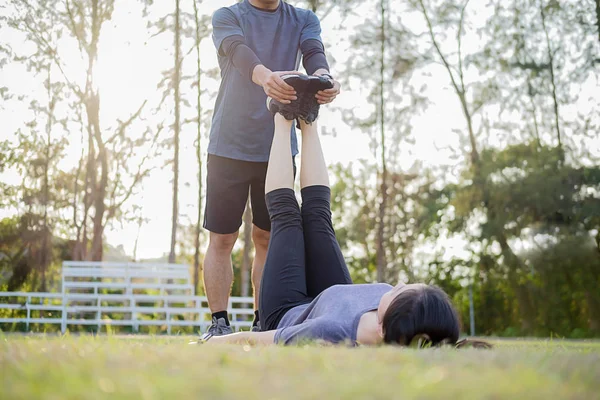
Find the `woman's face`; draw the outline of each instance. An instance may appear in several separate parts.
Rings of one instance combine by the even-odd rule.
[[[422,288],[427,285],[420,283],[414,284],[410,284],[398,283],[393,289],[383,295],[380,301],[379,306],[377,310],[379,325],[381,326],[384,316],[393,300],[401,293],[407,290],[411,290]]]

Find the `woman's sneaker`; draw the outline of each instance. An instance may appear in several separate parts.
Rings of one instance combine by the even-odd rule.
[[[295,89],[297,99],[288,104],[282,103],[270,97],[267,98],[267,107],[272,114],[274,115],[278,113],[288,120],[292,120],[297,119],[302,91],[304,90],[305,82],[302,75],[293,74],[295,75],[283,75],[281,78],[289,85]]]
[[[333,88],[333,84],[328,78],[313,76],[308,76],[308,83],[303,96],[301,106],[300,104],[299,118],[309,124],[315,121],[318,117],[320,106],[315,96],[317,92]]]
[[[308,123],[312,123],[317,119],[319,111],[319,104],[315,96],[318,91],[334,88],[332,82],[324,77],[301,75],[293,74],[295,75],[285,75],[281,77],[286,83],[295,89],[297,99],[288,104],[284,104],[270,97],[267,98],[267,108],[274,114],[279,113],[289,120],[293,120],[299,118]]]

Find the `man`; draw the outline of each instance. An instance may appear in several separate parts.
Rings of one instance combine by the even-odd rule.
[[[215,336],[232,333],[227,314],[228,300],[233,279],[231,252],[236,241],[249,192],[253,216],[252,239],[256,249],[252,269],[252,280],[254,291],[254,308],[258,311],[258,295],[269,239],[270,221],[266,207],[264,185],[274,128],[273,117],[264,105],[268,96],[284,104],[289,104],[297,98],[294,89],[281,78],[298,68],[301,56],[308,75],[325,76],[332,81],[334,88],[318,92],[315,96],[320,104],[331,103],[340,92],[340,84],[330,76],[321,38],[320,22],[312,11],[296,8],[280,0],[244,0],[234,6],[219,9],[213,16],[213,40],[217,51],[222,80],[216,101],[208,149],[207,188],[204,228],[210,231],[210,240],[204,263],[204,283],[212,316],[212,324],[206,333]],[[293,156],[298,153],[295,130],[291,130]],[[256,310],[252,330],[259,330],[259,316]]]

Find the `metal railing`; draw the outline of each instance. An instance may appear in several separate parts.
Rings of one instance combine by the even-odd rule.
[[[96,326],[98,331],[104,326],[130,326],[134,332],[139,330],[140,326],[156,326],[164,328],[169,335],[174,327],[194,327],[204,331],[210,324],[210,313],[206,296],[195,296],[188,266],[175,264],[153,264],[67,261],[63,263],[61,293],[5,292],[0,292],[0,324],[23,323],[28,332],[31,324],[58,324],[63,334],[69,326]],[[238,330],[251,327],[253,312],[253,297],[230,297],[228,310],[231,315],[231,324],[234,330]]]
[[[51,324],[60,325],[61,332],[65,333],[69,326],[80,325],[95,326],[99,329],[104,326],[130,326],[134,332],[141,326],[163,326],[170,335],[173,327],[193,327],[204,331],[210,324],[210,310],[205,296],[183,295],[112,294],[50,293],[15,292],[0,292],[0,311],[9,310],[14,315],[0,317],[0,323],[24,323],[28,332],[31,324]],[[252,326],[253,307],[253,297],[230,297],[228,310],[231,316],[231,325],[234,330],[248,329]]]

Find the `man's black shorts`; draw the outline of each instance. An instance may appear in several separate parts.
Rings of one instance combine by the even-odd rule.
[[[264,231],[271,231],[271,224],[265,201],[265,181],[268,162],[251,162],[226,158],[209,154],[207,165],[207,177],[206,200],[204,215],[204,228],[214,233],[223,234],[230,234],[238,231],[242,223],[242,219],[249,192],[253,218],[252,223]]]

